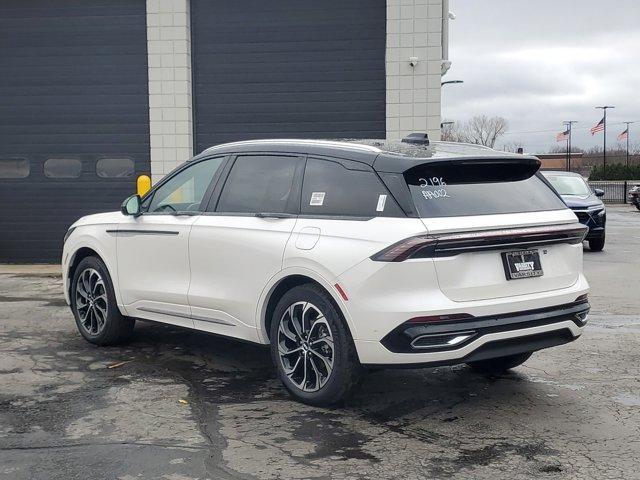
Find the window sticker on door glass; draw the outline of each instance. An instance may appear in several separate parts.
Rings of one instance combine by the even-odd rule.
[[[309,205],[312,206],[322,206],[324,202],[325,194],[325,192],[312,192],[312,193]]]
[[[376,211],[381,212],[383,212],[385,207],[387,196],[388,195],[380,194],[378,200],[376,210]]]

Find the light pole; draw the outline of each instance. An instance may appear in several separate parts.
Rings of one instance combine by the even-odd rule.
[[[606,105],[604,106],[594,107],[597,109],[602,109],[604,114],[603,119],[604,130],[603,131],[604,135],[603,146],[603,180],[606,180],[606,154],[607,156],[606,147],[606,141],[607,125],[606,123],[607,109],[612,109],[616,106],[610,106]]]
[[[449,84],[460,84],[465,83],[461,80],[451,80],[447,81],[441,82],[441,86],[443,86]]]
[[[630,124],[636,123],[634,122],[622,122],[626,124],[626,163],[627,169],[629,166],[629,144],[630,128]]]
[[[578,121],[565,121],[564,123],[567,128],[568,132],[567,158],[567,171],[571,171],[571,159],[572,137],[572,125]]]

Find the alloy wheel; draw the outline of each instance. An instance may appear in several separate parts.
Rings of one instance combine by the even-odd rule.
[[[83,329],[89,334],[94,336],[99,334],[103,331],[106,324],[108,308],[106,288],[103,278],[98,271],[92,268],[87,268],[81,272],[76,283],[75,302],[76,311]]]
[[[288,307],[280,319],[277,342],[280,362],[285,374],[297,388],[305,392],[315,392],[322,388],[331,376],[334,364],[334,342],[330,327],[322,312],[314,305],[308,302],[296,302]]]

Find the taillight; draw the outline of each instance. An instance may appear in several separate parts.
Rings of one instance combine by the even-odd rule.
[[[415,253],[424,249],[431,249],[436,246],[437,241],[435,238],[425,235],[408,238],[400,241],[373,255],[370,258],[375,261],[388,262],[401,262],[412,256]]]

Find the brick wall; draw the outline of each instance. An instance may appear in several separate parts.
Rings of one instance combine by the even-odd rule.
[[[387,42],[386,59],[387,81],[387,139],[399,139],[412,132],[428,132],[430,139],[435,140],[440,139],[441,105],[440,93],[442,52],[441,45],[442,19],[442,0],[387,0]],[[410,57],[418,57],[418,63],[414,68],[410,64]]]
[[[156,181],[193,155],[191,63],[189,7],[189,0],[147,0],[147,31],[149,74],[150,142],[152,179]]]

